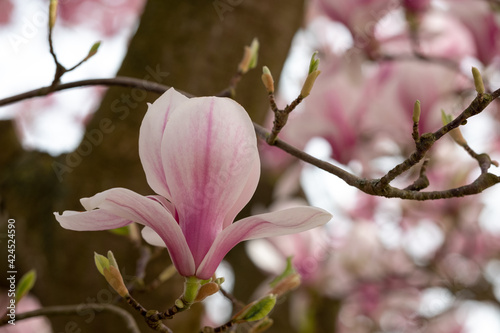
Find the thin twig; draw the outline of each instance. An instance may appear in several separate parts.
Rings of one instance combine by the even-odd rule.
[[[476,97],[469,106],[455,119],[435,132],[422,135],[419,143],[421,147],[414,152],[405,162],[397,166],[381,179],[367,179],[356,176],[323,160],[318,159],[291,145],[279,139],[274,142],[274,146],[301,160],[326,171],[342,179],[349,185],[353,186],[366,193],[372,195],[413,200],[431,200],[465,196],[477,194],[500,182],[500,177],[490,173],[482,173],[473,183],[460,187],[441,191],[419,192],[395,188],[389,185],[390,181],[421,161],[425,154],[434,142],[453,129],[458,127],[468,118],[481,112],[492,101],[500,97],[500,88],[489,94],[485,94],[480,97]],[[161,94],[170,88],[161,84],[133,78],[123,77],[107,79],[90,79],[57,85],[52,91],[59,91],[72,88],[97,85],[110,86],[119,86],[143,89],[150,92]],[[48,86],[33,90],[0,100],[0,107],[27,99],[47,95],[51,92]],[[254,123],[254,127],[258,136],[264,140],[268,139],[270,133],[259,125]],[[193,95],[180,91],[179,92],[189,97],[193,97]]]
[[[46,307],[32,311],[16,314],[16,321],[18,321],[30,318],[41,316],[77,315],[82,311],[82,304],[76,305],[53,306]],[[132,315],[125,310],[115,305],[103,303],[104,304],[90,303],[85,304],[85,308],[94,309],[96,313],[107,312],[113,313],[121,317],[125,323],[127,331],[134,333],[141,333]],[[8,322],[8,318],[0,321],[0,326],[6,325]]]
[[[221,287],[220,290],[220,291],[223,295],[225,297],[229,300],[230,300],[234,307],[236,312],[242,309],[246,304],[239,300],[233,295],[225,290],[225,289]]]

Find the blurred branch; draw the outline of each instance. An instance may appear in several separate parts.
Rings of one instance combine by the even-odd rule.
[[[20,313],[16,314],[16,321],[18,321],[30,318],[41,316],[77,315],[80,314],[82,309],[82,304],[77,305],[51,306],[28,312]],[[125,310],[115,305],[102,303],[97,304],[91,303],[84,304],[86,308],[94,309],[96,313],[101,313],[101,311],[113,313],[121,317],[125,323],[128,331],[134,333],[141,333],[133,317]],[[0,321],[0,326],[5,326],[8,322],[9,318],[5,318]]]
[[[368,179],[359,177],[329,163],[314,157],[280,139],[276,139],[273,145],[305,162],[324,170],[342,179],[349,185],[353,186],[370,195],[413,200],[432,200],[466,196],[480,193],[486,189],[500,182],[500,177],[490,173],[484,172],[473,182],[467,185],[446,190],[423,192],[396,188],[389,185],[391,181],[420,162],[424,158],[427,151],[432,147],[434,143],[447,133],[465,123],[467,119],[482,112],[491,102],[500,96],[500,88],[489,94],[479,94],[462,113],[453,120],[433,133],[426,133],[421,136],[414,152],[403,162],[396,166],[380,179]],[[131,87],[161,94],[170,87],[163,85],[139,79],[124,77],[84,80],[58,85],[52,88],[50,86],[37,89],[6,98],[0,100],[0,106],[6,105],[21,101],[26,99],[48,95],[53,91],[58,91],[78,87],[99,85]],[[260,138],[266,141],[271,134],[261,126],[254,123],[255,131]],[[190,94],[179,91],[188,97],[194,97]]]
[[[377,57],[376,60],[385,61],[423,61],[437,64],[441,65],[450,69],[461,73],[459,64],[454,61],[444,57],[428,56],[422,53],[418,52],[406,54],[396,54],[392,55],[388,54],[383,54]]]

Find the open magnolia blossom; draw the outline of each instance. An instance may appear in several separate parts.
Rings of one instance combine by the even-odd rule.
[[[188,98],[171,88],[149,107],[140,128],[139,152],[148,183],[157,195],[143,196],[125,188],[114,188],[80,200],[86,212],[66,211],[61,215],[55,214],[62,227],[73,230],[101,230],[117,228],[136,222],[146,226],[142,232],[145,239],[153,245],[166,246],[174,264],[181,275],[207,279],[211,277],[227,252],[241,241],[251,239],[296,233],[327,223],[332,216],[326,211],[312,207],[297,207],[270,213],[248,217],[233,223],[238,212],[248,203],[256,188],[260,174],[260,164],[255,133],[250,118],[242,107],[231,99],[212,97]]]

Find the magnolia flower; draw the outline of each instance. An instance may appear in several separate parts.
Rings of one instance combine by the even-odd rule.
[[[248,203],[256,188],[260,174],[260,164],[255,133],[250,118],[242,107],[231,99],[211,97],[188,98],[171,89],[150,106],[141,125],[139,143],[139,153],[148,183],[157,195],[143,196],[125,188],[115,188],[99,193],[92,197],[80,199],[86,212],[65,211],[62,215],[55,214],[62,227],[73,230],[101,230],[117,228],[135,222],[147,226],[143,230],[143,237],[153,245],[166,246],[173,262],[180,274],[187,277],[192,276],[202,279],[210,278],[228,251],[243,240],[281,235],[299,232],[327,223],[332,215],[320,209],[309,207],[297,207],[271,213],[248,217],[232,224],[238,212]]]

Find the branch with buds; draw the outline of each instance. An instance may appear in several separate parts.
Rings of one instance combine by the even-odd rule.
[[[303,85],[301,92],[294,101],[283,109],[279,109],[275,103],[274,90],[274,80],[270,71],[265,65],[263,68],[262,81],[268,93],[271,109],[274,113],[275,117],[272,130],[270,134],[266,139],[266,142],[271,145],[275,144],[278,135],[281,130],[286,124],[288,119],[288,115],[309,95],[313,87],[314,83],[320,72],[318,69],[319,65],[319,59],[316,59],[317,51],[312,56],[310,63],[308,75]]]

